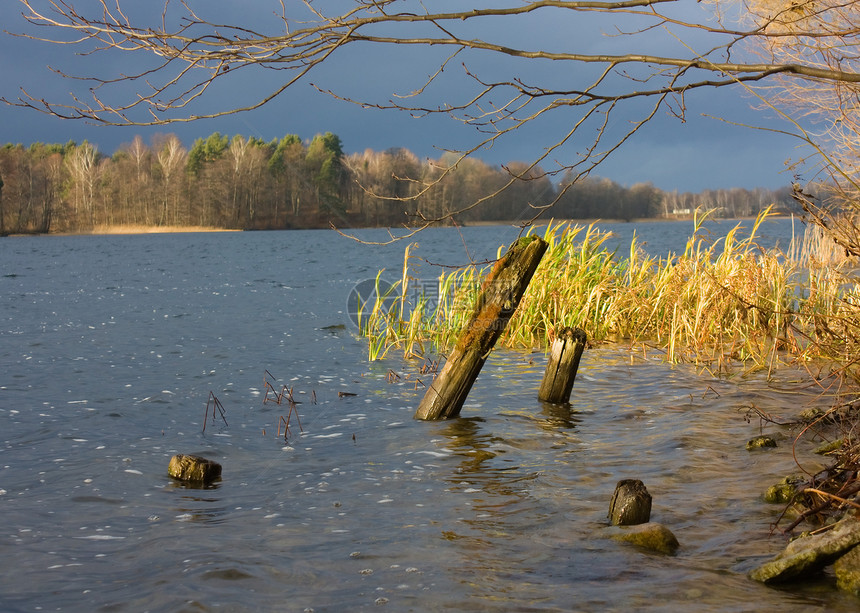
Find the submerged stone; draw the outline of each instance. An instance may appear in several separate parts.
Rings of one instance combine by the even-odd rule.
[[[221,465],[213,461],[199,456],[180,454],[176,454],[171,459],[168,468],[168,475],[181,481],[203,483],[210,483],[221,476],[222,469]]]
[[[679,547],[679,542],[673,533],[662,524],[651,522],[632,526],[617,526],[610,528],[610,538],[614,540],[633,544],[647,550],[668,555],[674,555]]]
[[[777,447],[777,443],[773,438],[768,436],[763,435],[754,438],[750,440],[746,444],[746,449],[751,450],[765,448],[773,448]]]
[[[832,529],[827,532],[812,536],[801,537],[791,542],[782,553],[778,554],[774,559],[753,570],[750,574],[751,579],[768,584],[785,582],[790,580],[812,576],[834,562],[860,543],[860,520],[853,516],[848,516],[836,523]]]

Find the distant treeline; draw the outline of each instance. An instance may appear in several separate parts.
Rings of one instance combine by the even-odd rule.
[[[270,142],[238,135],[231,138],[216,132],[186,148],[175,135],[156,136],[148,146],[139,136],[108,157],[88,143],[6,145],[0,149],[0,234],[27,232],[83,232],[106,226],[201,226],[243,229],[311,228],[316,227],[396,226],[413,223],[420,218],[440,218],[473,202],[480,204],[456,216],[458,222],[509,221],[531,218],[535,209],[558,199],[550,215],[557,219],[627,219],[684,215],[699,207],[718,210],[719,217],[753,216],[771,203],[785,209],[794,209],[789,190],[733,189],[707,191],[697,194],[665,192],[647,183],[625,188],[607,179],[587,178],[571,186],[569,175],[555,179],[519,161],[500,167],[447,154],[436,160],[422,159],[402,148],[345,155],[339,137],[329,132],[306,141],[293,134]],[[502,191],[513,175],[525,177]]]

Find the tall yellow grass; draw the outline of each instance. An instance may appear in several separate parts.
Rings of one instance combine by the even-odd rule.
[[[844,261],[830,258],[825,263],[820,252],[824,239],[807,238],[804,246],[793,245],[788,254],[760,248],[755,235],[770,211],[759,216],[745,237],[740,238],[740,225],[715,242],[707,243],[701,229],[704,217],[697,215],[694,232],[683,253],[657,257],[646,254],[635,238],[623,255],[606,248],[607,235],[592,227],[550,223],[542,234],[550,246],[499,343],[503,347],[523,349],[546,348],[559,328],[567,326],[583,328],[591,343],[620,342],[661,350],[670,362],[689,361],[721,372],[740,363],[747,368],[773,368],[779,364],[825,358],[845,360],[856,347],[855,337],[860,333],[860,287],[846,279]],[[372,360],[396,346],[408,356],[448,350],[468,321],[485,269],[471,266],[440,276],[435,309],[423,296],[406,307],[410,254],[406,249],[398,309],[375,309],[365,332],[370,339]]]

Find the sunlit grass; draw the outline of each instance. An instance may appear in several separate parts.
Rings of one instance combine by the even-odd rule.
[[[778,250],[765,250],[758,245],[756,234],[769,212],[764,212],[741,238],[739,225],[714,242],[702,231],[703,217],[698,217],[683,253],[656,257],[646,254],[635,238],[622,254],[604,246],[609,235],[593,227],[550,223],[542,233],[549,247],[509,325],[498,342],[498,346],[527,350],[547,347],[557,330],[567,326],[584,329],[591,343],[618,342],[660,350],[670,362],[689,361],[721,372],[741,363],[746,368],[772,368],[782,363],[844,357],[856,347],[860,287],[846,281],[842,262],[823,262],[814,245],[793,246],[787,255]],[[436,300],[421,296],[408,298],[410,254],[407,248],[397,309],[373,309],[366,332],[372,348],[371,360],[396,347],[410,357],[449,350],[471,316],[473,305],[488,268],[467,267],[439,276]]]

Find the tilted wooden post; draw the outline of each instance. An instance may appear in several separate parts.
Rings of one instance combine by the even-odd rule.
[[[552,403],[561,404],[569,402],[579,364],[586,342],[586,335],[583,330],[566,327],[558,334],[552,345],[550,356],[538,396],[539,400]]]
[[[496,341],[503,331],[518,305],[547,247],[547,242],[536,236],[527,236],[514,242],[503,257],[497,262],[483,283],[472,317],[461,334],[442,370],[429,387],[415,414],[415,419],[430,420],[447,419],[458,415],[473,384]]]

